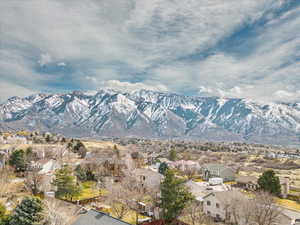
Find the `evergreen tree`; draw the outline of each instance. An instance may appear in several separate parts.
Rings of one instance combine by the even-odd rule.
[[[259,185],[261,189],[271,194],[279,197],[281,194],[281,187],[279,177],[274,174],[276,173],[272,170],[267,170],[259,177],[258,182]]]
[[[6,214],[6,209],[4,205],[0,203],[0,225],[6,225],[8,224],[8,220],[9,218]]]
[[[15,209],[13,214],[9,220],[9,225],[40,225],[44,224],[44,217],[42,212],[43,210],[43,206],[42,202],[39,198],[35,197],[27,197],[22,200],[22,201]]]
[[[177,153],[175,149],[176,148],[172,148],[170,151],[169,156],[169,160],[174,161],[178,160],[177,159]]]
[[[83,143],[79,140],[77,140],[76,144],[74,146],[72,151],[75,153],[79,154],[81,157],[82,158],[84,158],[86,156],[87,150]]]
[[[72,175],[72,172],[70,168],[68,167],[64,167],[64,168],[57,170],[55,174],[55,179],[53,183],[57,187],[56,196],[59,198],[64,198],[72,200],[72,198],[80,194],[80,188],[76,183],[76,177]]]
[[[87,165],[83,167],[80,165],[78,165],[75,169],[75,176],[81,181],[94,181],[96,180],[95,175],[89,165]]]
[[[79,164],[75,169],[75,171],[74,171],[77,178],[81,181],[86,181],[87,179],[86,172]]]
[[[160,164],[159,169],[160,170],[158,170],[160,174],[165,175],[166,170],[168,169],[168,165],[164,162]]]
[[[184,186],[184,182],[183,180],[176,177],[174,171],[168,169],[165,174],[165,178],[161,185],[161,201],[160,206],[162,209],[162,217],[168,221],[171,221],[179,216],[183,209],[185,209],[188,204],[194,199],[193,195],[189,192],[188,188]]]
[[[22,172],[26,171],[27,167],[26,156],[24,150],[20,149],[21,150],[15,150],[11,155],[9,159],[9,164],[14,167],[16,172]]]
[[[26,163],[30,163],[29,162],[37,160],[38,157],[36,151],[35,153],[31,147],[28,147],[25,152],[25,159]]]
[[[45,139],[48,144],[51,140],[51,139],[50,135],[46,135],[46,138]]]

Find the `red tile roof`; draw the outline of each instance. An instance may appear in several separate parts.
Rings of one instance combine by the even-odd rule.
[[[143,225],[165,225],[166,224],[164,220],[160,219],[162,220],[158,220],[146,223],[142,224]]]

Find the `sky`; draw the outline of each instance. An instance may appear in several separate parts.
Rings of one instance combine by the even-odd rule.
[[[79,90],[90,93],[105,88],[127,91],[146,89],[198,96],[214,96],[252,99],[257,101],[282,102],[300,102],[300,0],[295,0],[86,0],[0,0],[0,102],[12,96],[25,96],[41,92],[50,93],[61,93]]]

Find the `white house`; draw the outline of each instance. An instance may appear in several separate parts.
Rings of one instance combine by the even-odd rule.
[[[252,201],[246,198],[243,194],[238,191],[234,190],[235,191],[215,192],[211,193],[207,195],[203,198],[203,212],[212,217],[218,221],[235,221],[230,210],[230,206],[235,205],[233,206],[239,207],[237,201],[243,199],[248,201]],[[276,219],[276,223],[273,225],[295,225],[295,221],[300,220],[300,213],[290,210],[281,208],[283,209],[279,209],[280,213]],[[242,218],[238,221],[238,225],[245,225],[244,218],[240,217]]]
[[[50,175],[54,173],[55,171],[56,170],[61,168],[61,164],[57,161],[52,159],[43,159],[36,162],[32,162],[31,165],[31,169],[35,170],[35,169],[40,171],[37,173],[44,175]]]
[[[231,190],[231,188],[229,185],[221,184],[215,185],[211,185],[207,182],[195,182],[191,180],[190,180],[185,183],[186,188],[187,186],[191,192],[196,198],[197,201],[203,202],[203,198],[212,192],[223,192]]]
[[[160,186],[161,182],[163,178],[163,175],[159,173],[149,169],[139,168],[140,169],[136,169],[133,171],[133,175],[138,178],[145,188],[152,189],[158,189]]]
[[[28,144],[27,138],[25,137],[20,136],[16,135],[11,135],[13,136],[8,136],[5,142],[7,143],[5,144]]]
[[[0,151],[0,169],[2,169],[5,165],[7,158],[5,152]]]
[[[1,134],[0,137],[0,144],[4,144],[5,142],[5,140],[3,136]]]
[[[191,170],[200,170],[200,166],[199,163],[191,160],[181,160],[173,162],[172,163],[173,167],[174,167],[182,171]]]
[[[233,203],[232,202],[233,199],[241,199],[245,198],[243,194],[238,191],[231,190],[233,191],[216,192],[213,192],[207,195],[203,198],[203,209],[206,214],[214,218],[219,221],[223,221],[228,220],[230,216],[230,212],[228,210],[228,206]]]

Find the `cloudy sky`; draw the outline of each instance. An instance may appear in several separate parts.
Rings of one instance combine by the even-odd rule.
[[[64,92],[76,90],[93,91],[106,87],[130,91],[141,88],[173,92],[190,95],[215,96],[249,98],[261,101],[300,101],[300,0],[71,0],[0,0],[0,101],[16,95],[24,96],[39,92]]]

